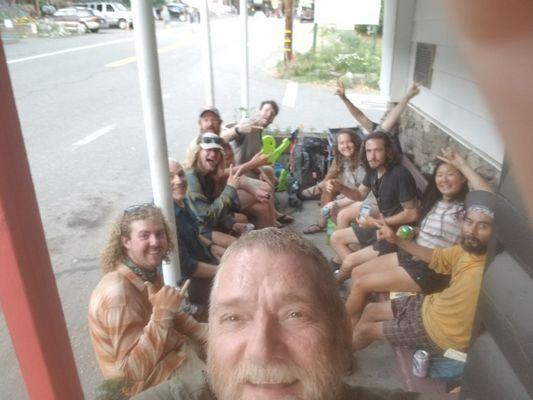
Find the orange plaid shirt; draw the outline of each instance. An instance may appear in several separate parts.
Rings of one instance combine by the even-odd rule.
[[[105,379],[125,379],[130,385],[125,393],[132,395],[165,381],[184,362],[186,355],[187,337],[205,344],[207,331],[206,324],[200,324],[187,314],[164,309],[154,309],[148,299],[148,292],[143,281],[125,265],[119,264],[116,270],[105,274],[93,292],[89,303],[89,325],[92,342],[100,368]],[[163,284],[159,282],[154,285],[159,289]]]

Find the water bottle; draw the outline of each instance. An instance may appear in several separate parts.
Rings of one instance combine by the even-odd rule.
[[[330,218],[328,218],[326,225],[326,243],[329,244],[329,241],[330,237],[336,229],[336,225],[332,219]]]
[[[331,215],[331,209],[329,205],[325,205],[321,210],[322,217],[325,219],[329,219]]]

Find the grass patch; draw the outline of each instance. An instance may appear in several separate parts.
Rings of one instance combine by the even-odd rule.
[[[316,52],[311,50],[304,54],[296,53],[294,62],[289,65],[279,62],[277,66],[278,77],[291,79],[301,82],[327,82],[341,78],[346,87],[363,86],[373,89],[378,88],[381,59],[381,39],[374,40],[370,37],[362,35],[354,31],[337,30],[332,28],[319,28]]]

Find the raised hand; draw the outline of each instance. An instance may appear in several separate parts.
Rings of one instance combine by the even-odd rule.
[[[269,164],[268,160],[269,156],[260,152],[258,152],[251,158],[249,162],[253,165],[253,169],[258,168],[262,166],[269,165]]]
[[[335,95],[337,95],[342,98],[346,97],[345,96],[345,89],[344,85],[341,80],[337,80],[337,85],[335,93]]]
[[[237,131],[243,134],[247,134],[260,132],[264,129],[264,125],[266,125],[266,121],[258,120],[257,121],[249,122],[242,122],[236,125]]]
[[[463,157],[461,157],[458,153],[448,149],[441,149],[441,154],[437,156],[438,159],[444,162],[452,165],[459,170],[462,171],[466,164],[466,162]]]
[[[406,94],[406,98],[407,97],[410,99],[414,97],[420,93],[420,87],[422,83],[423,82],[414,82],[409,88]]]
[[[229,175],[226,186],[231,186],[236,189],[238,188],[241,174],[242,174],[242,168],[240,168],[236,169],[233,165],[230,165],[229,170]]]
[[[178,310],[186,290],[187,290],[188,286],[187,281],[183,286],[182,290],[166,285],[157,291],[154,286],[151,282],[145,282],[148,292],[148,298],[154,309],[155,308],[168,310],[173,312],[177,312]]]

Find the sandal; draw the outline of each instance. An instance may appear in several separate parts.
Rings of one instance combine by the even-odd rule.
[[[321,232],[324,232],[326,229],[326,227],[322,227],[317,224],[311,224],[304,230],[303,231],[304,234],[313,234]]]
[[[283,214],[277,218],[277,221],[284,225],[293,223],[294,221],[294,217],[291,216],[286,214]]]
[[[320,199],[320,198],[322,191],[318,185],[316,185],[298,192],[297,196],[301,201],[310,200],[316,200]]]

